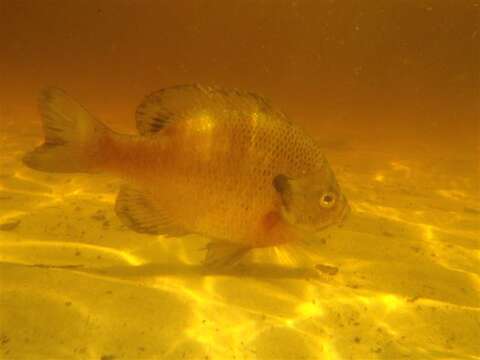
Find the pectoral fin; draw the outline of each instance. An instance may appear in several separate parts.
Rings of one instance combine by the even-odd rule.
[[[212,268],[216,268],[229,267],[237,264],[241,260],[243,256],[249,252],[251,248],[241,245],[233,243],[228,242],[216,241],[212,241],[207,246],[207,253],[205,257],[205,266]]]

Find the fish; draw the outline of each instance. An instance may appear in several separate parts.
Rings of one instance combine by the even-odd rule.
[[[138,135],[127,135],[116,132],[90,114],[85,108],[60,88],[47,88],[39,95],[39,108],[43,125],[44,143],[24,155],[23,163],[36,171],[56,173],[105,173],[122,179],[123,183],[116,198],[115,211],[122,223],[135,232],[172,237],[198,234],[211,240],[206,249],[205,264],[212,266],[222,266],[236,263],[252,249],[280,246],[297,242],[332,225],[340,225],[348,213],[350,207],[336,180],[334,173],[316,141],[264,98],[252,92],[193,84],[176,86],[160,90],[148,95],[138,107],[135,115]]]

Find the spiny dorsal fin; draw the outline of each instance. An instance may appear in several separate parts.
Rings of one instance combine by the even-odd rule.
[[[168,218],[168,216],[147,193],[143,192],[128,185],[123,185],[117,197],[115,208],[117,215],[123,223],[136,232],[169,236],[182,236],[188,234],[187,231],[176,225]]]
[[[249,92],[233,89],[225,89],[218,87],[209,87],[198,85],[181,85],[174,87],[163,89],[153,93],[145,98],[143,102],[138,106],[136,113],[136,125],[138,130],[141,135],[154,135],[171,122],[192,118],[206,112],[213,116],[223,117],[242,116],[246,114],[259,113],[269,114],[267,118],[274,117],[287,121],[286,117],[280,112],[273,109],[265,98]]]

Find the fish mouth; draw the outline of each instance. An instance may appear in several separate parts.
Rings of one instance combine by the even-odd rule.
[[[348,203],[345,203],[345,205],[342,209],[338,214],[338,217],[334,218],[327,222],[316,228],[315,232],[318,232],[330,227],[331,226],[336,226],[341,227],[343,226],[346,219],[350,213],[351,209]]]

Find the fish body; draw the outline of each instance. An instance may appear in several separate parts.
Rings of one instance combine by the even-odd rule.
[[[197,233],[213,239],[209,257],[215,261],[228,261],[240,256],[251,248],[273,246],[297,240],[304,234],[340,222],[348,211],[348,205],[338,186],[329,165],[315,141],[262,98],[252,93],[191,85],[165,89],[148,96],[138,108],[136,114],[139,136],[122,135],[114,132],[95,119],[75,101],[59,89],[47,89],[41,97],[40,108],[44,120],[45,144],[25,156],[25,164],[38,170],[58,172],[106,172],[123,178],[127,184],[121,188],[115,209],[121,220],[135,231],[155,234],[174,235]],[[333,203],[326,205],[325,198]]]

